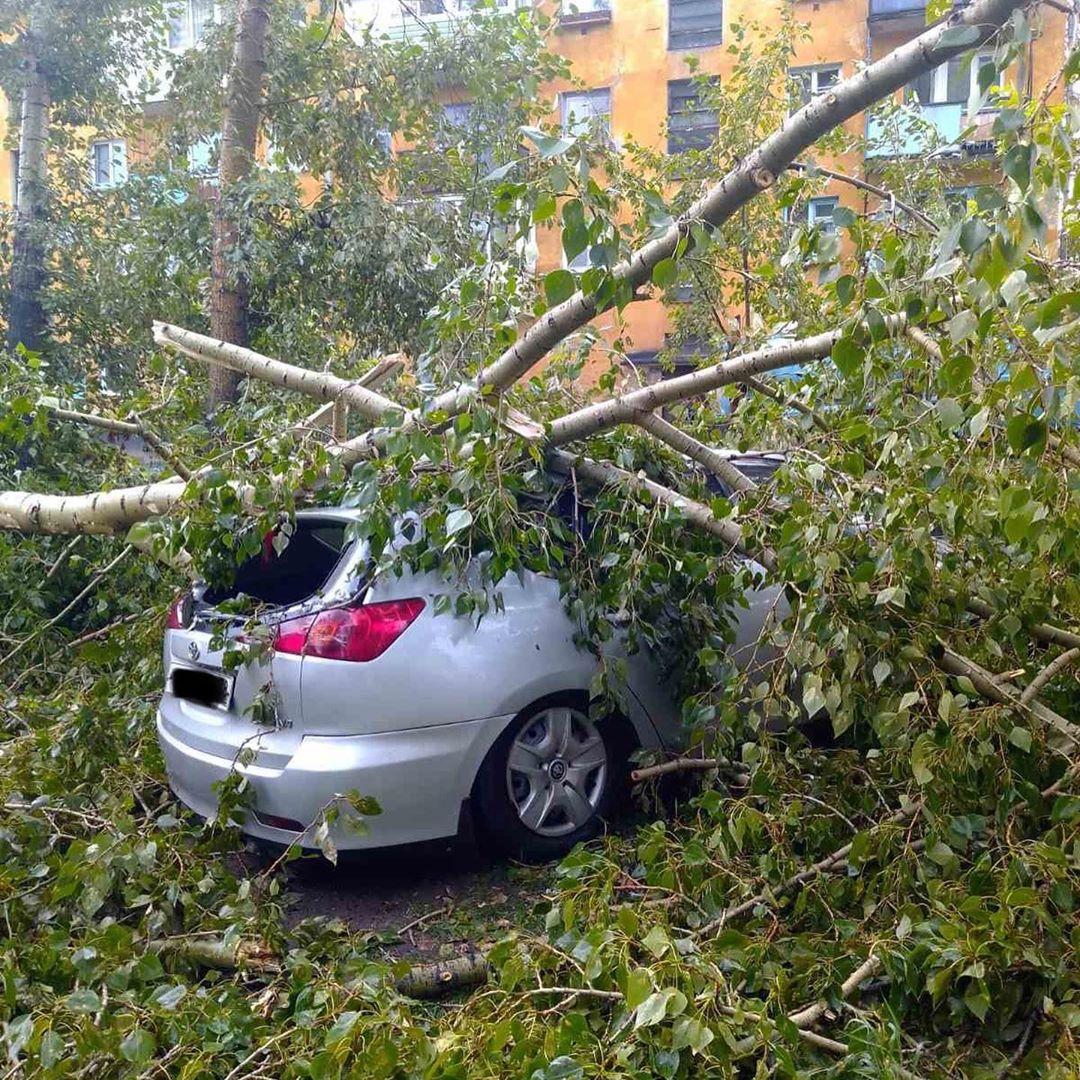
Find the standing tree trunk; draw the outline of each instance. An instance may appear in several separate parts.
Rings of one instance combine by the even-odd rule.
[[[248,344],[248,312],[250,300],[250,284],[244,272],[235,267],[235,253],[243,238],[239,215],[230,197],[236,184],[248,174],[253,164],[261,115],[269,24],[269,0],[239,0],[236,35],[228,81],[222,129],[219,171],[220,184],[214,219],[210,302],[211,336],[242,347]],[[236,398],[240,377],[238,372],[220,366],[212,368],[209,401],[210,409]]]
[[[48,82],[40,60],[36,35],[32,24],[25,34],[25,81],[22,94],[18,169],[16,183],[18,205],[16,214],[11,277],[11,295],[8,332],[8,347],[13,351],[20,343],[29,349],[39,351],[45,339],[46,321],[42,295],[46,280],[44,226],[47,197],[47,152],[50,99]]]

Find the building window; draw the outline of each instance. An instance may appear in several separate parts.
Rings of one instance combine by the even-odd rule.
[[[612,0],[561,0],[558,11],[560,24],[566,26],[586,26],[596,23],[608,23],[611,19]]]
[[[605,139],[610,140],[611,91],[608,87],[584,92],[565,92],[560,95],[562,132],[564,136],[576,138],[595,130],[601,132]]]
[[[220,139],[220,134],[215,132],[198,140],[190,145],[187,150],[187,161],[188,171],[194,176],[208,179],[218,176],[218,154]]]
[[[841,80],[841,64],[830,64],[810,67],[792,68],[789,73],[791,88],[793,111],[806,105],[815,97],[835,87]]]
[[[442,15],[465,14],[480,8],[492,6],[489,0],[420,0],[417,13],[421,16],[428,15]],[[525,0],[494,0],[494,6],[496,10],[511,10],[524,4]]]
[[[992,54],[979,54],[972,59],[957,57],[925,73],[905,88],[905,101],[922,106],[942,104],[965,104],[972,112],[981,96],[979,85],[979,74],[982,67],[994,65]]]
[[[715,45],[722,42],[723,18],[722,0],[669,0],[669,49],[675,50],[688,49]]]
[[[127,178],[126,143],[122,140],[95,141],[91,147],[91,182],[93,187],[101,190],[113,188],[123,183]]]
[[[203,39],[214,21],[214,0],[175,0],[169,5],[168,48],[175,50],[183,50],[191,47]]]
[[[834,214],[839,204],[839,198],[835,196],[822,196],[808,199],[791,209],[788,215],[789,224],[817,227],[822,233],[829,234],[835,232]]]
[[[704,106],[701,101],[702,84],[698,80],[676,80],[668,82],[668,154],[674,154],[689,150],[701,150],[709,147],[717,136],[719,125],[717,113],[714,109]]]

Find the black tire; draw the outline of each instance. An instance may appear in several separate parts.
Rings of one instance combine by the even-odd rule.
[[[477,831],[482,842],[503,856],[529,863],[541,863],[562,857],[578,843],[593,839],[605,831],[627,803],[629,794],[629,756],[636,743],[631,726],[619,715],[608,716],[594,725],[606,751],[606,767],[602,791],[598,793],[592,816],[582,825],[557,836],[543,835],[530,829],[521,819],[508,785],[508,759],[516,740],[540,715],[554,708],[568,708],[587,717],[588,705],[585,695],[571,693],[552,695],[531,705],[514,719],[499,736],[482,764],[473,787],[473,801]]]

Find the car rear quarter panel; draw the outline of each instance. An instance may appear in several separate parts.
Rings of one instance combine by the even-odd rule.
[[[576,690],[587,691],[596,672],[596,658],[574,645],[574,626],[563,608],[556,581],[537,575],[509,576],[497,585],[504,607],[479,619],[435,613],[435,596],[458,591],[455,583],[432,574],[377,577],[365,599],[370,602],[419,596],[427,602],[421,615],[383,655],[368,663],[348,663],[305,656],[301,672],[304,724],[306,734],[358,734],[432,726],[514,714],[549,694]],[[660,742],[652,718],[633,694],[630,717],[644,746]],[[632,663],[631,686],[649,675]],[[650,694],[658,702],[663,696],[656,687]]]

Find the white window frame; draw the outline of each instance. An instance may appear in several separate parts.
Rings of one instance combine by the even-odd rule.
[[[205,34],[207,28],[216,24],[219,19],[219,5],[215,2],[210,5],[210,17],[202,26],[202,32],[198,33],[195,7],[201,0],[170,0],[167,7],[166,43],[171,52],[181,53],[199,43]],[[175,42],[173,38],[174,26],[179,30]]]
[[[993,65],[993,53],[978,53],[970,59],[968,74],[968,93],[965,107],[969,113],[973,113],[981,95],[978,82],[979,71],[984,66]],[[948,92],[949,61],[934,68],[931,74],[931,100],[923,104],[934,105],[950,103]]]
[[[827,225],[822,225],[822,232],[831,233],[835,231],[836,227],[834,219],[834,212],[840,205],[838,196],[825,195],[812,197],[807,200],[807,224],[811,227],[827,221]],[[825,215],[818,212],[824,202],[829,204],[829,213]]]
[[[560,120],[563,137],[575,138],[588,133],[597,120],[602,118],[606,139],[611,141],[611,123],[612,95],[610,87],[600,87],[595,89],[566,91],[560,92]],[[603,102],[604,107],[598,110],[594,105],[599,102]],[[582,108],[582,115],[577,115],[576,108]]]
[[[836,231],[832,213],[841,205],[838,196],[825,194],[801,199],[793,206],[786,208],[783,212],[785,224],[793,227],[804,226],[809,228],[826,222],[830,223],[822,228],[823,232],[830,233]],[[829,203],[831,212],[827,215],[821,214],[820,209],[823,203]]]
[[[827,92],[843,79],[843,64],[838,62],[799,66],[789,69],[789,79],[794,83],[799,84],[799,96],[800,102],[798,107],[803,107],[801,82],[803,77],[809,76],[809,97],[811,101],[822,94]],[[820,85],[822,74],[831,73],[835,75],[835,80],[824,87]]]
[[[90,152],[90,183],[95,190],[110,190],[126,182],[128,176],[126,146],[124,139],[112,139],[110,140],[97,140],[91,143]],[[107,154],[107,178],[102,180],[99,175],[99,154],[102,150]]]

